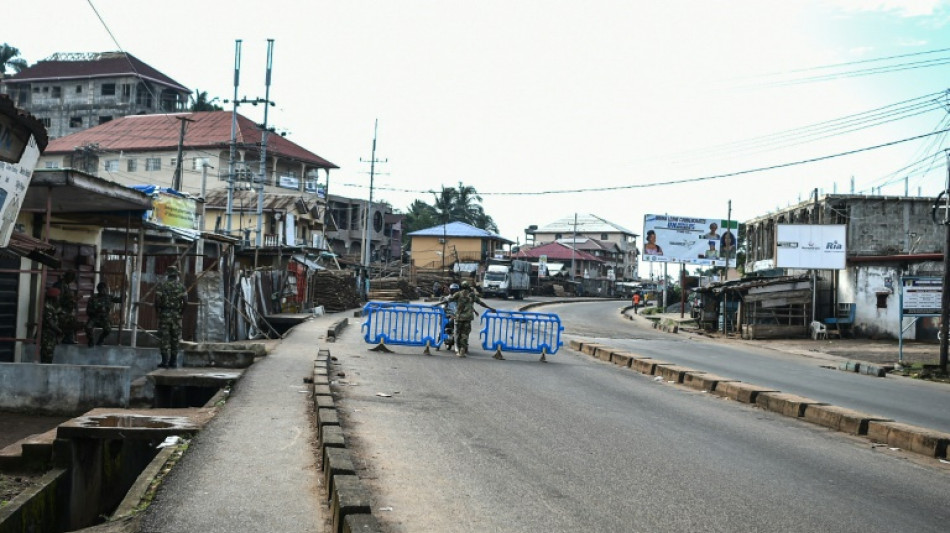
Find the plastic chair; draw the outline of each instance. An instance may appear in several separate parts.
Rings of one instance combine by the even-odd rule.
[[[836,305],[836,312],[834,317],[825,318],[823,321],[827,328],[827,337],[836,336],[841,339],[844,330],[850,331],[854,321],[855,311],[855,303],[840,303]]]

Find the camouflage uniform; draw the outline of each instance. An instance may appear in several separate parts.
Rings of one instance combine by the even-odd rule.
[[[185,288],[178,278],[178,273],[176,267],[169,267],[167,272],[168,279],[157,286],[155,303],[158,316],[158,334],[162,361],[160,366],[175,368],[181,334],[181,326],[182,312],[186,298]]]
[[[456,348],[460,357],[464,357],[468,351],[468,341],[471,330],[471,324],[474,318],[475,314],[474,304],[477,303],[483,307],[494,311],[494,309],[482,301],[466,281],[462,286],[461,290],[447,298],[446,301],[450,303],[455,302],[457,306],[454,329],[456,342]]]
[[[61,313],[56,296],[48,296],[45,301],[43,309],[42,328],[39,357],[41,363],[52,363],[55,347],[59,343],[62,332],[60,328],[60,319]]]
[[[87,305],[86,311],[88,318],[84,326],[88,345],[91,348],[94,344],[101,345],[111,332],[112,326],[110,318],[111,311],[114,303],[120,302],[121,298],[111,296],[108,292],[108,288],[103,282],[97,286],[98,292],[91,297]],[[96,327],[101,328],[101,332],[98,341],[94,341],[94,331]]]
[[[76,344],[76,339],[77,320],[76,316],[78,300],[76,292],[72,287],[72,284],[75,279],[75,275],[71,273],[67,273],[56,284],[60,291],[59,301],[60,317],[60,323],[59,325],[62,330],[62,342],[66,344]]]

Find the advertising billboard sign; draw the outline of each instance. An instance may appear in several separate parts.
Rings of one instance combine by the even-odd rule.
[[[642,253],[642,260],[656,262],[681,262],[689,264],[711,266],[726,266],[727,259],[734,265],[737,245],[738,222],[717,218],[704,218],[649,214],[644,217],[644,243]]]
[[[777,224],[776,229],[776,267],[781,268],[810,269],[823,269],[840,270],[845,268],[846,252],[846,225],[839,225]]]

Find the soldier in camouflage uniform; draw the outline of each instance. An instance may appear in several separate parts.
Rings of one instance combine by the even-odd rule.
[[[109,294],[108,284],[104,282],[100,282],[96,287],[97,293],[91,297],[87,305],[86,310],[88,318],[84,326],[87,339],[88,346],[101,345],[111,332],[112,327],[110,316],[113,304],[121,302],[121,297],[114,297]],[[101,328],[101,332],[97,341],[94,341],[94,333],[96,327]]]
[[[184,285],[179,281],[178,268],[170,265],[166,271],[167,280],[158,285],[156,289],[155,305],[158,316],[158,332],[162,362],[158,365],[163,368],[176,368],[178,348],[181,335],[181,325],[182,313],[187,297]]]
[[[60,322],[59,326],[62,330],[62,343],[67,344],[76,344],[76,338],[77,320],[76,315],[78,304],[77,292],[71,287],[76,278],[75,273],[71,271],[65,273],[54,285],[60,292],[58,303],[60,311]]]
[[[471,329],[471,324],[475,314],[474,304],[477,303],[483,307],[494,312],[495,309],[483,302],[468,282],[461,283],[461,290],[450,296],[438,305],[454,302],[458,304],[455,319],[455,324],[456,350],[458,357],[465,357],[468,351],[468,340]],[[496,354],[495,359],[502,359],[501,354]]]
[[[58,288],[51,287],[47,291],[43,308],[42,325],[42,329],[39,355],[41,363],[52,363],[55,347],[59,343],[62,332],[60,325],[60,319],[61,315],[59,305],[59,299],[61,292]]]

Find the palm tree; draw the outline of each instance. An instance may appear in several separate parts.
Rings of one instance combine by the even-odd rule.
[[[450,187],[442,189],[440,193],[435,193],[435,201],[434,208],[445,222],[460,221],[488,231],[497,232],[497,226],[491,217],[486,214],[481,204],[482,198],[473,186],[466,186],[459,181],[458,188]]]
[[[25,69],[28,66],[26,61],[19,57],[21,52],[17,48],[5,43],[0,46],[0,77],[3,77],[6,73],[8,68],[12,70],[14,73],[18,73]]]
[[[214,111],[223,110],[222,107],[214,103],[217,97],[209,100],[208,93],[205,91],[196,90],[191,108],[191,112],[206,111]]]

